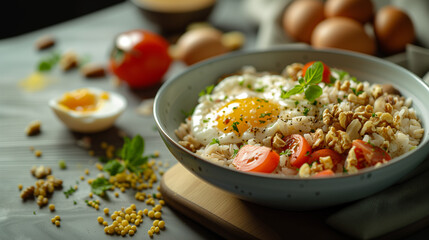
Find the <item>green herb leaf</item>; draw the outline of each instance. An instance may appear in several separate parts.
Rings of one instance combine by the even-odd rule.
[[[124,171],[125,169],[124,165],[122,164],[117,160],[111,160],[105,164],[103,170],[107,172],[112,176],[113,176]]]
[[[310,109],[305,107],[303,112],[304,116],[308,116],[307,115],[310,110]]]
[[[322,95],[323,91],[321,87],[317,85],[310,85],[305,91],[305,95],[308,101],[312,102],[316,99]]]
[[[203,90],[199,93],[200,98],[202,96],[211,94],[212,90],[213,92],[214,86],[215,85],[211,85],[209,86],[208,86]]]
[[[58,52],[54,52],[39,61],[37,67],[38,70],[42,72],[50,71],[59,61],[60,57],[60,55]]]
[[[101,196],[105,191],[109,189],[113,186],[107,179],[103,178],[98,178],[92,182],[91,185],[91,191],[95,194]]]
[[[213,138],[209,145],[216,144],[220,144],[219,140],[215,138]]]
[[[280,155],[284,155],[289,156],[293,153],[292,152],[290,149],[285,149],[284,151],[280,153]]]
[[[238,149],[234,149],[234,151],[232,157],[233,158],[235,158],[236,154],[237,155],[239,151]]]
[[[69,190],[63,192],[65,195],[67,199],[70,195],[71,195],[76,191],[73,187],[70,187]]]
[[[286,99],[284,98],[288,98],[293,95],[302,93],[304,91],[304,87],[301,85],[295,85],[291,90],[287,91],[283,91],[281,95],[281,98]]]
[[[234,122],[232,125],[233,130],[235,130],[238,134],[239,132],[237,125],[240,123],[238,122]]]
[[[263,87],[255,89],[256,92],[264,92],[264,91],[267,86],[263,86]]]
[[[316,61],[318,62],[313,63],[306,71],[304,76],[306,84],[317,84],[321,82],[323,78],[323,72],[324,68],[322,63],[320,61]]]

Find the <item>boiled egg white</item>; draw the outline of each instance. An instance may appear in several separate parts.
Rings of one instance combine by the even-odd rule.
[[[49,105],[58,118],[70,129],[74,131],[88,133],[97,132],[105,130],[112,126],[117,118],[120,116],[125,109],[127,103],[125,97],[113,92],[109,92],[96,88],[81,88],[64,93],[62,96],[50,100]]]

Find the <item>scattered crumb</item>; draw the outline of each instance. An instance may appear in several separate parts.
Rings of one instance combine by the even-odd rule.
[[[26,131],[27,136],[33,136],[39,134],[41,131],[41,122],[38,120],[37,120],[30,122],[30,124],[26,127],[25,131]]]
[[[40,150],[35,150],[34,153],[36,157],[41,157],[42,155],[42,151]]]
[[[42,165],[38,167],[37,166],[33,166],[30,171],[33,176],[39,179],[40,179],[44,178],[52,173],[52,171],[50,167],[46,167]]]
[[[67,71],[72,69],[78,66],[78,59],[77,54],[71,51],[68,51],[62,55],[59,62],[60,66],[63,71]]]
[[[54,37],[50,35],[44,35],[36,40],[35,45],[36,49],[38,50],[42,50],[47,49],[54,46],[56,42]]]

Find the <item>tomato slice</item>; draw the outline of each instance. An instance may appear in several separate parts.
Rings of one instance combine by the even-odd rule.
[[[335,173],[330,169],[326,169],[328,170],[324,170],[317,173],[312,176],[314,177],[329,177],[334,175]]]
[[[335,151],[331,149],[319,149],[321,150],[314,151],[310,156],[309,163],[316,162],[318,161],[320,157],[325,157],[330,156],[333,162],[334,166],[343,160],[342,156],[338,153]]]
[[[242,171],[251,172],[255,172],[270,173],[275,170],[279,163],[280,156],[275,152],[271,150],[271,148],[260,146],[248,145],[244,145],[239,151],[233,161],[233,164],[237,167],[235,168]]]
[[[352,144],[355,148],[355,153],[358,160],[358,164],[357,168],[360,169],[371,166],[373,166],[379,162],[381,162],[384,160],[388,161],[392,159],[391,158],[390,156],[387,152],[380,148],[372,145],[362,140],[357,139],[352,142]]]
[[[331,76],[331,72],[329,67],[324,63],[322,61],[323,67],[323,77],[322,81],[326,83],[331,83],[330,76]],[[312,61],[305,64],[302,70],[302,77],[304,77],[307,69],[314,63],[317,61]]]
[[[300,168],[303,164],[308,162],[310,154],[312,149],[311,147],[304,137],[298,134],[291,134],[293,135],[286,136],[283,140],[285,141],[286,145],[283,150],[289,149],[290,153],[291,153],[290,157],[290,161],[291,165],[295,167]]]

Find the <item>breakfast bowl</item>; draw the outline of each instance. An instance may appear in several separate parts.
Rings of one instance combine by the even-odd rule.
[[[182,1],[166,0],[161,1],[157,0],[131,0],[132,4],[138,8],[144,18],[150,21],[159,27],[162,32],[169,33],[174,33],[184,31],[188,25],[194,22],[201,22],[206,21],[214,9],[216,2],[215,0],[205,0],[201,1],[189,0]]]
[[[320,50],[298,47],[285,46],[261,51],[252,51],[228,54],[208,60],[190,67],[182,73],[168,80],[157,93],[154,104],[154,116],[161,136],[168,149],[178,161],[197,177],[244,200],[270,207],[293,210],[308,210],[336,205],[364,198],[391,186],[418,166],[427,156],[429,151],[428,144],[429,138],[427,130],[423,133],[419,144],[411,150],[379,166],[371,166],[352,173],[343,174],[339,173],[332,176],[320,178],[289,176],[239,171],[234,168],[222,166],[199,156],[181,145],[175,132],[187,117],[182,113],[191,111],[198,103],[199,93],[206,90],[208,86],[216,84],[220,78],[235,73],[244,66],[252,66],[260,71],[279,73],[288,65],[295,63],[304,63],[314,60],[322,61],[329,66],[344,70],[358,79],[372,83],[391,84],[400,91],[403,96],[412,99],[412,106],[420,120],[422,128],[426,129],[429,124],[429,107],[425,100],[429,93],[429,87],[412,73],[403,68],[378,58],[362,54],[339,50]]]

